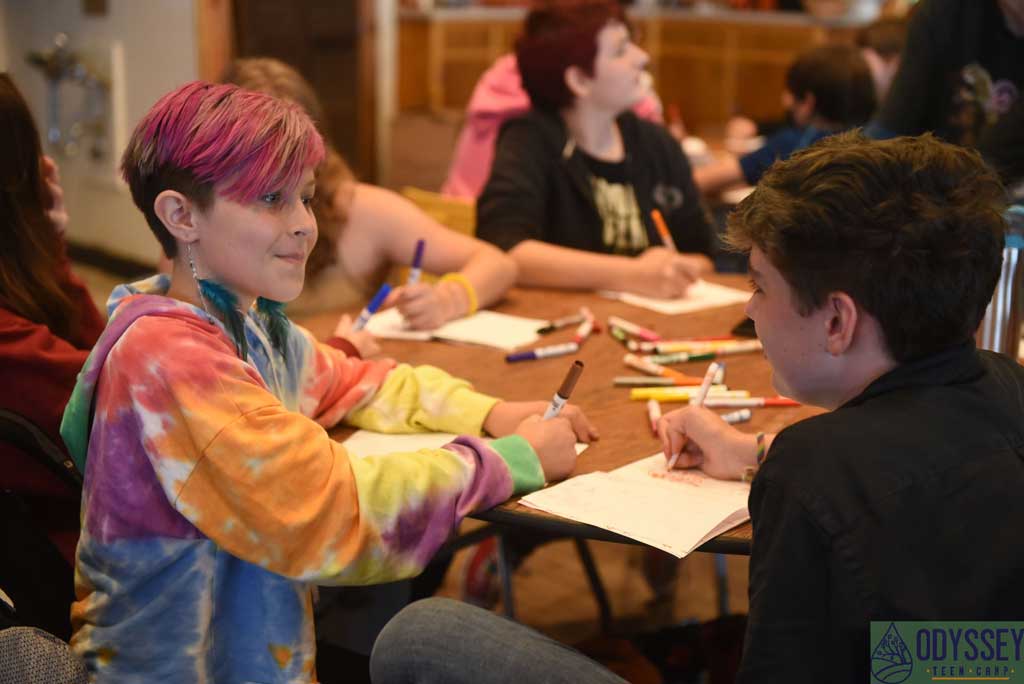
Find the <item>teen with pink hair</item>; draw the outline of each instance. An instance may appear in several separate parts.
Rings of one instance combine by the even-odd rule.
[[[436,284],[423,282],[396,287],[384,306],[395,305],[412,329],[433,329],[444,323],[474,313],[477,304],[483,308],[496,303],[515,282],[515,263],[494,246],[441,225],[405,198],[389,190],[358,181],[340,155],[327,143],[325,158],[316,171],[317,199],[313,206],[320,234],[307,265],[307,284],[300,298],[290,305],[290,310],[310,311],[360,305],[369,300],[391,264],[410,265],[419,239],[426,243],[422,266],[429,273],[444,274]],[[325,122],[322,106],[311,85],[291,66],[273,58],[246,58],[233,61],[223,81],[297,103],[322,127]],[[369,331],[350,332],[342,321],[338,332],[364,349]]]
[[[210,681],[315,682],[311,584],[375,584],[416,575],[465,515],[567,475],[575,464],[574,441],[596,436],[585,416],[574,407],[555,420],[539,420],[548,402],[505,402],[474,392],[468,384],[434,368],[355,358],[288,322],[281,305],[299,295],[318,226],[309,206],[324,145],[310,118],[293,104],[234,86],[195,82],[164,96],[137,126],[122,160],[122,170],[136,202],[173,264],[173,272],[114,290],[109,323],[88,360],[65,412],[61,435],[85,477],[71,646],[84,657],[94,681]],[[325,431],[341,421],[383,432],[447,431],[463,435],[441,449],[354,459]],[[478,438],[482,431],[499,438],[489,443]]]

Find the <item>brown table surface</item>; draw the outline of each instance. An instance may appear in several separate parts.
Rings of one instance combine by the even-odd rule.
[[[689,336],[725,335],[744,318],[742,304],[670,317],[586,292],[514,288],[494,310],[545,320],[571,314],[586,304],[602,325],[602,332],[590,338],[577,355],[508,364],[504,361],[505,352],[497,349],[440,342],[380,340],[384,354],[412,364],[431,364],[471,381],[477,390],[509,400],[549,400],[575,357],[583,361],[586,367],[570,401],[583,409],[602,435],[580,457],[573,475],[614,469],[660,450],[660,442],[652,435],[646,416],[645,402],[629,400],[629,388],[613,387],[614,376],[642,374],[623,365],[622,358],[627,350],[606,332],[607,317],[612,314],[657,331],[664,339]],[[638,543],[621,535],[523,506],[515,498],[474,518],[561,535],[627,543]],[[726,383],[732,388],[749,390],[754,397],[775,395],[770,384],[770,368],[761,354],[746,354],[727,357]],[[819,411],[810,407],[753,409],[753,420],[740,426],[743,431],[775,431]],[[748,554],[752,529],[746,522],[702,545],[698,550],[723,553]],[[330,336],[340,312],[296,318],[321,340]],[[543,336],[539,345],[570,341],[574,326]],[[715,282],[749,290],[744,276],[712,276]],[[702,376],[708,362],[696,362],[672,366],[691,375]],[[352,433],[350,428],[338,428],[331,433],[340,440]],[[665,412],[681,405],[664,403]]]

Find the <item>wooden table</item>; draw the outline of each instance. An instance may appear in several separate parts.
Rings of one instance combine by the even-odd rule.
[[[477,390],[509,400],[548,400],[556,390],[573,358],[582,359],[586,368],[570,400],[582,408],[601,433],[601,439],[590,446],[579,459],[574,475],[611,470],[660,450],[660,442],[652,435],[646,416],[645,402],[630,400],[628,388],[612,387],[616,375],[640,375],[621,362],[626,349],[605,331],[588,340],[577,355],[509,364],[504,361],[505,353],[497,349],[446,343],[381,340],[383,353],[406,363],[435,365],[472,382]],[[545,320],[576,312],[583,305],[589,306],[603,326],[611,314],[658,331],[664,338],[704,335],[725,335],[744,318],[742,304],[678,316],[667,316],[601,297],[593,293],[515,288],[495,310]],[[525,507],[513,499],[476,517],[488,521],[565,536],[629,543],[638,542],[606,530]],[[728,356],[726,382],[732,388],[749,390],[753,396],[772,395],[769,366],[761,354]],[[753,420],[740,426],[745,431],[775,431],[815,413],[819,410],[804,407],[753,409]],[[698,550],[718,553],[749,554],[752,527],[747,522],[702,545]],[[320,340],[328,338],[337,320],[338,312],[300,319]],[[541,338],[546,345],[570,340],[574,326]],[[713,281],[748,290],[744,276],[715,276]],[[674,366],[691,375],[702,375],[707,361]],[[332,434],[343,439],[348,433],[340,430]],[[671,410],[674,404],[664,404],[664,410]]]

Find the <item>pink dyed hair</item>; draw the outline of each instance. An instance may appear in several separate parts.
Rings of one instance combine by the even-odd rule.
[[[162,97],[138,124],[122,158],[122,175],[130,187],[133,199],[142,212],[168,257],[175,257],[177,250],[176,242],[154,211],[154,200],[161,191],[171,189],[182,193],[205,211],[212,203],[215,195],[246,204],[271,191],[290,191],[297,185],[304,171],[317,166],[325,155],[324,143],[313,122],[299,106],[264,94],[242,89],[237,86],[196,81],[183,86]]]

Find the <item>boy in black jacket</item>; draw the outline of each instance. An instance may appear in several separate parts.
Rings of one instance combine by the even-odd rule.
[[[667,458],[681,453],[677,467],[698,467],[720,479],[754,475],[749,505],[754,530],[750,570],[750,612],[738,682],[865,682],[871,678],[870,622],[897,620],[1019,620],[1024,613],[1024,548],[1018,540],[1024,517],[1024,370],[1015,359],[975,349],[973,337],[1001,272],[1005,197],[998,180],[977,154],[927,136],[874,142],[849,132],[834,136],[775,165],[730,218],[728,235],[733,245],[749,253],[755,292],[748,306],[780,393],[830,410],[785,429],[776,436],[741,434],[708,409],[693,406],[664,415],[658,426]],[[433,600],[408,607],[383,631],[374,652],[374,682],[619,682],[612,674],[574,652],[525,629],[475,609]],[[458,632],[468,647],[458,652],[428,631],[441,635]],[[502,668],[477,669],[478,663],[497,663],[503,653]],[[917,657],[914,635],[903,635]],[[447,650],[445,664],[433,657]]]

